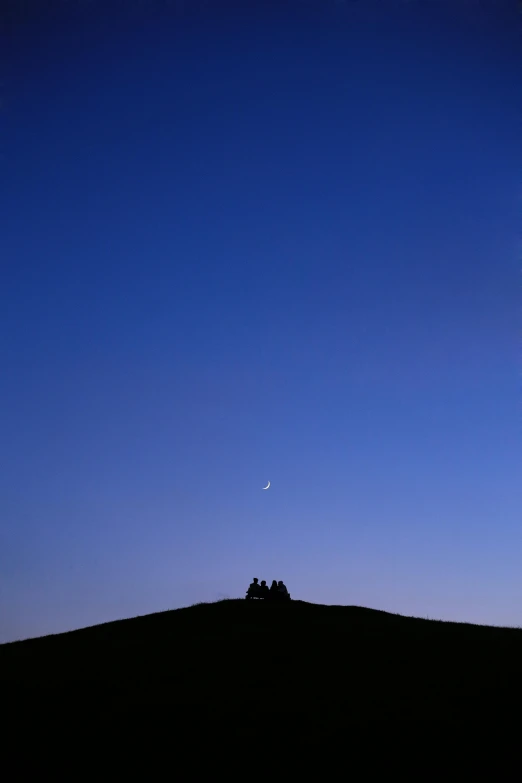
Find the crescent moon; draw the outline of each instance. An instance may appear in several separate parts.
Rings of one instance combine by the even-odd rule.
[[[266,487],[263,487],[263,490],[267,490],[270,486],[270,481],[268,481],[268,483]]]

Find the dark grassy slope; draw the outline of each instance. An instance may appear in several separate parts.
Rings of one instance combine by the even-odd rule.
[[[239,727],[254,714],[261,720],[275,715],[315,730],[353,723],[400,720],[458,722],[498,722],[517,715],[521,694],[522,630],[498,628],[413,619],[357,607],[322,606],[296,601],[286,606],[236,600],[194,607],[105,624],[73,632],[0,646],[0,687],[14,707],[36,711],[51,703],[66,706],[69,715],[82,714],[91,706],[106,716],[116,717],[135,707],[143,714],[164,705],[171,715],[196,714],[198,722]]]

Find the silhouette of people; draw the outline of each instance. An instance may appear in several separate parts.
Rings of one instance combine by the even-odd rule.
[[[290,599],[290,595],[287,589],[282,580],[281,579],[277,584],[277,593],[279,597],[283,600],[288,600]]]
[[[290,600],[290,595],[282,580],[279,581],[273,580],[270,589],[267,585],[266,580],[262,580],[260,585],[258,578],[254,578],[252,583],[249,586],[246,595],[246,599],[264,599],[280,601]]]
[[[249,599],[256,598],[260,597],[261,587],[258,583],[258,578],[253,578],[253,582],[249,586],[246,597]]]

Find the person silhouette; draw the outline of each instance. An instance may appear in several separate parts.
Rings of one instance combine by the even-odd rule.
[[[265,580],[261,580],[260,591],[260,597],[264,599],[268,598],[270,596],[270,592]]]
[[[258,578],[253,578],[253,582],[249,586],[246,597],[249,599],[260,597],[260,593],[261,587],[258,583]]]
[[[290,595],[285,585],[282,580],[280,580],[277,585],[277,592],[280,598],[284,600],[288,600],[290,599]]]
[[[278,597],[278,588],[277,581],[273,580],[271,585],[269,589],[269,598],[272,600],[276,600]]]

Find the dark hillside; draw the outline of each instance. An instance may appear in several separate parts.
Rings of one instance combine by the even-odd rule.
[[[275,716],[326,730],[342,725],[395,721],[441,721],[453,724],[507,719],[519,702],[521,692],[522,630],[449,623],[404,617],[358,607],[324,606],[295,601],[287,606],[232,600],[124,620],[67,633],[0,646],[0,686],[13,709],[40,711],[51,702],[67,708],[68,714],[79,715],[91,706],[114,718],[131,708],[149,709],[166,708],[173,715],[195,715],[201,724],[217,725],[220,721],[239,727],[254,714],[261,721]]]

